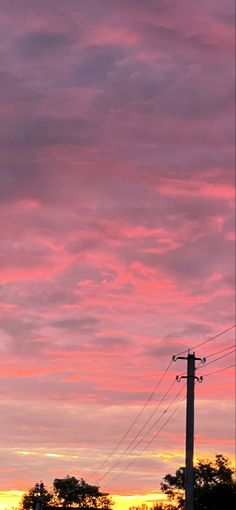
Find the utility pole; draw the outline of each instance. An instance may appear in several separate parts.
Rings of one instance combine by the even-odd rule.
[[[185,457],[185,510],[193,510],[193,502],[194,480],[194,469],[193,465],[194,453],[194,409],[195,387],[195,379],[202,383],[202,377],[195,376],[195,361],[198,360],[205,364],[205,358],[199,358],[195,357],[195,353],[191,354],[188,352],[188,357],[177,356],[173,356],[173,361],[176,361],[178,359],[182,359],[187,360],[187,376],[177,376],[178,383],[182,378],[187,378],[187,394],[186,417],[186,434]]]
[[[37,485],[37,495],[36,510],[43,510],[44,506],[43,498],[44,492],[44,485],[42,481],[38,484]]]

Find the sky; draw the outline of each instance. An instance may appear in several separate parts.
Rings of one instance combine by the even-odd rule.
[[[101,485],[126,509],[135,501],[151,501],[157,498],[163,476],[184,464],[185,418],[185,381],[174,382],[176,375],[185,374],[186,362],[179,360],[171,364],[165,376],[161,379],[173,355],[197,345],[234,324],[234,90],[234,0],[53,0],[0,0],[0,114],[0,354],[0,456],[0,504],[2,508],[13,505],[22,492],[41,480],[49,487],[55,477],[73,475]],[[225,349],[222,353],[209,359],[211,365],[200,370],[202,375],[222,368],[226,369],[206,377],[196,388],[195,455],[209,458],[220,452],[232,459],[234,448],[234,368],[225,368],[234,364],[234,333],[233,329],[196,349],[196,357],[208,356]],[[127,456],[120,457],[152,414],[149,423],[154,428],[142,430],[140,444]],[[110,455],[138,414],[159,380],[159,387],[118,449]]]

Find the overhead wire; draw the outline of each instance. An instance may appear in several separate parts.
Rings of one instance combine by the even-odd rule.
[[[236,348],[231,351],[211,361],[202,365],[199,368],[198,366],[198,370],[199,370],[206,367],[207,366],[216,362],[217,361],[218,361],[234,353],[235,351],[236,353]]]
[[[205,363],[207,359],[211,357],[226,351],[227,350],[231,349],[235,347],[233,343],[232,345],[220,350],[215,352],[208,355],[204,358],[200,360],[196,367],[196,369],[197,371],[200,367],[200,365],[202,369],[203,368],[207,365],[209,364],[207,362],[207,364]],[[218,361],[216,360],[221,359],[221,356],[220,358],[212,361]],[[231,354],[231,352],[227,354],[227,355]],[[234,349],[231,351],[234,352]]]
[[[132,449],[133,450],[130,450],[129,454],[133,452],[137,447],[138,446],[142,443],[146,436],[148,436],[153,429],[161,419],[167,412],[168,410],[174,403],[182,391],[183,391],[184,387],[180,389],[171,401],[169,405],[162,413],[152,425],[146,432],[145,434]]]
[[[173,360],[171,360],[162,375],[153,389],[146,400],[143,406],[134,419],[126,431],[113,449],[110,453],[94,472],[92,476],[93,477],[95,477],[98,472],[102,470],[103,466],[104,467],[114,454],[119,448],[135,425],[143,413],[149,403],[155,394],[157,390],[162,382],[168,371],[173,362]]]
[[[164,423],[151,439],[145,444],[142,450],[138,453],[136,457],[133,458],[123,471],[119,473],[109,482],[108,481],[107,487],[108,487],[115,481],[123,475],[136,461],[142,454],[150,445],[156,438],[168,423],[180,406],[180,404],[184,401],[186,397],[184,395],[184,397],[178,404],[174,410]],[[180,390],[175,396],[171,403],[169,405],[167,409],[163,412],[161,417],[166,413],[174,402],[178,397],[185,387],[185,386],[180,389]],[[207,374],[205,374],[206,376],[211,375],[219,371],[234,367],[236,365],[231,365],[229,366]],[[129,453],[130,454],[135,449],[136,449],[139,444],[143,439],[144,438],[142,438]],[[209,363],[209,364],[222,358],[232,353],[227,353],[227,354],[218,358]],[[154,427],[157,424],[153,424]],[[201,367],[205,366],[207,365],[201,365],[203,366]]]
[[[156,425],[160,420],[160,416],[145,433],[143,437],[139,440],[137,444],[134,444],[140,435],[145,429],[146,427],[158,410],[161,404],[167,396],[176,382],[176,379],[174,379],[168,389],[162,397],[158,404],[144,423],[142,427],[138,431],[133,439],[124,451],[125,452],[122,452],[120,456],[104,474],[98,478],[99,482],[107,476],[108,476],[113,469],[117,467],[126,459],[128,455],[134,451],[137,447]]]
[[[128,428],[122,436],[116,445],[110,453],[94,472],[92,477],[95,477],[97,473],[101,471],[102,469],[117,451],[140,418],[159,387],[169,369],[173,362],[173,360],[171,360],[158,382],[146,400],[143,406]],[[195,345],[191,349],[195,349],[210,342],[228,332],[235,328],[236,324],[233,325],[211,337]],[[123,457],[126,452],[138,437],[151,419],[154,414],[154,411],[149,418],[144,424],[131,442],[126,449],[121,455]],[[235,351],[233,351],[223,356],[216,359],[204,365],[204,367],[221,359]],[[208,356],[210,357],[224,351],[229,349],[229,347]],[[177,354],[177,356],[186,353],[190,349],[187,349]],[[99,478],[100,479],[105,478],[106,472],[105,475]]]
[[[224,367],[220,369],[218,369],[209,373],[204,373],[202,377],[205,377],[210,376],[219,372],[221,372],[228,369],[235,367],[236,367],[236,365],[235,364],[231,364],[233,365],[230,365],[226,367]]]
[[[158,436],[172,418],[179,408],[181,404],[185,399],[186,397],[184,396],[177,405],[174,409],[173,411],[167,419],[158,430],[154,435],[143,448],[137,455],[137,456],[133,458],[123,471],[117,474],[105,487],[109,487],[115,481],[123,475],[137,460]],[[175,397],[175,401],[179,395],[183,390],[185,387],[184,385]],[[168,411],[170,407],[174,402],[172,402],[164,412],[163,415]]]
[[[220,350],[210,354],[206,356],[206,360],[207,359],[211,357],[226,351],[227,350],[234,348],[235,346],[236,345],[232,344],[231,345]]]
[[[224,330],[209,338],[208,338],[204,341],[200,342],[200,343],[193,346],[190,349],[193,350],[212,341],[226,333],[230,331],[236,327],[236,324],[233,324],[233,325]],[[177,356],[187,353],[189,349],[187,349],[185,350],[180,352],[175,356]]]

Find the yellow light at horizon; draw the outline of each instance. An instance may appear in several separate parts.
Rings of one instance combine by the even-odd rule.
[[[140,506],[143,504],[147,504],[151,508],[155,501],[164,501],[165,499],[162,494],[156,493],[151,493],[142,495],[139,494],[135,495],[111,495],[114,502],[114,510],[127,510],[131,507],[136,506],[134,507]],[[0,510],[9,510],[13,508],[17,508],[24,493],[24,491],[8,490],[10,491],[0,491]]]
[[[147,455],[145,456],[152,458],[159,458],[165,461],[173,460],[174,461],[177,457],[178,459],[178,460],[182,458],[184,461],[184,455],[183,451],[176,451],[172,452],[160,452],[156,453],[154,452]]]
[[[18,507],[19,504],[22,497],[24,493],[24,491],[11,490],[9,491],[0,491],[0,509],[9,509]]]
[[[28,456],[46,457],[57,458],[73,459],[77,459],[80,457],[77,455],[72,455],[64,453],[49,452],[37,451],[18,450],[16,453],[19,455]]]
[[[153,507],[155,502],[162,502],[166,501],[166,496],[161,493],[150,493],[146,494],[142,494],[144,495],[139,494],[133,495],[111,495],[111,497],[115,503],[113,508],[115,509],[113,510],[129,510],[130,507],[139,507],[143,505],[141,504],[146,504],[149,508]]]
[[[50,453],[46,453],[42,455],[44,455],[44,456],[49,457],[62,458],[66,456],[62,454]]]
[[[15,452],[20,455],[26,455],[24,456],[33,455],[37,455],[37,453],[33,451],[23,451],[25,450],[21,451],[22,450]]]

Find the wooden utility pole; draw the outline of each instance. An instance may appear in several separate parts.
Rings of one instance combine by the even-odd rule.
[[[191,354],[189,352],[187,357],[177,356],[173,356],[173,361],[176,361],[178,359],[182,359],[187,360],[187,376],[177,376],[177,381],[179,381],[183,378],[187,378],[187,394],[186,417],[186,434],[185,457],[185,510],[193,510],[193,502],[194,480],[194,469],[193,465],[194,453],[194,408],[195,386],[195,379],[201,382],[203,378],[199,378],[195,376],[195,361],[199,360],[204,363],[206,359],[196,358],[195,353]]]

